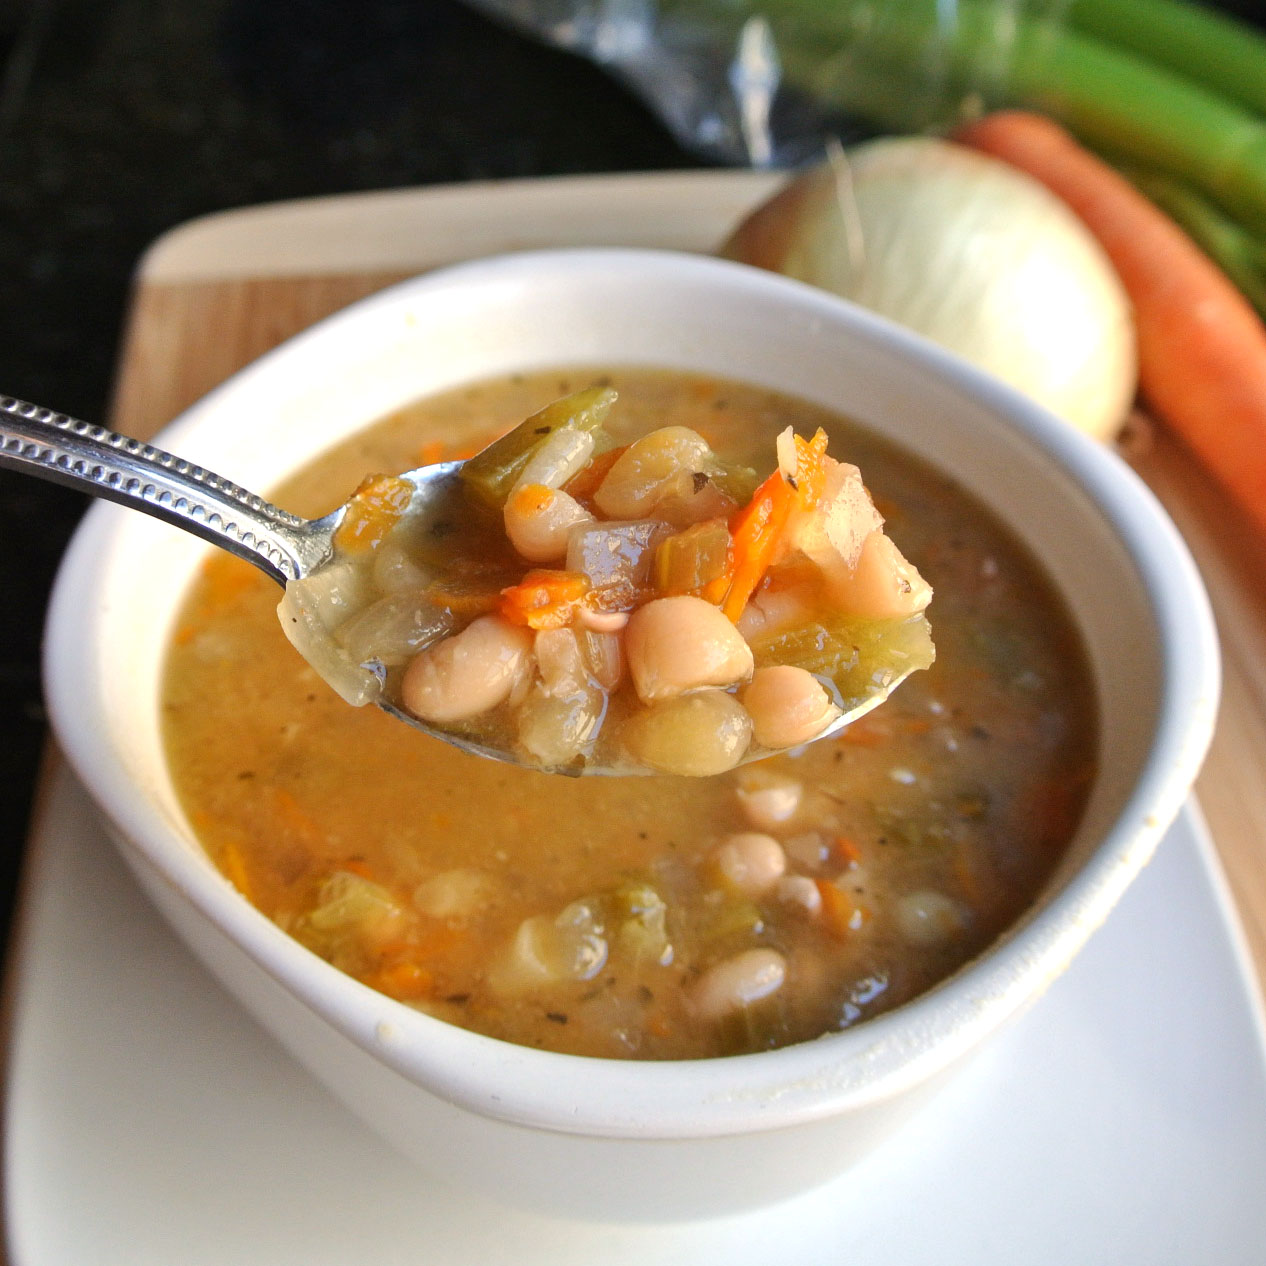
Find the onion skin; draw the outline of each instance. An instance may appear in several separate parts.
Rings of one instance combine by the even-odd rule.
[[[1078,219],[1038,182],[994,159],[948,141],[909,137],[872,141],[848,151],[847,160],[807,169],[744,220],[721,249],[723,256],[815,284],[907,326],[1006,381],[1076,427],[1104,441],[1115,435],[1128,413],[1137,385],[1137,356],[1130,302],[1106,255]]]

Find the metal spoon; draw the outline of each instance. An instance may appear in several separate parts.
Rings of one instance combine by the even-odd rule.
[[[346,513],[346,504],[319,519],[306,520],[208,470],[146,443],[12,397],[0,396],[0,466],[59,483],[146,513],[185,530],[259,567],[280,585],[309,576],[332,558],[334,534]],[[480,756],[539,769],[519,754],[426,723],[383,699],[378,706],[414,728]],[[432,503],[454,488],[462,462],[445,462],[421,467],[401,475]],[[861,703],[840,716],[816,738],[827,738],[882,703],[909,673],[879,687]],[[612,769],[585,764],[584,773],[634,773],[633,769]],[[577,773],[570,768],[554,772]]]

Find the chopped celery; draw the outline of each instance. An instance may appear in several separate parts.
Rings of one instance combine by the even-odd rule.
[[[685,594],[695,592],[723,574],[727,565],[731,541],[729,530],[724,520],[712,519],[691,526],[663,541],[656,550],[654,561],[654,578],[656,590],[665,594]]]
[[[673,953],[666,926],[667,908],[663,899],[653,887],[644,883],[628,883],[615,890],[611,899],[615,917],[619,921],[618,942],[620,949],[639,962],[655,962],[665,966],[672,961]]]
[[[935,658],[929,622],[921,615],[904,620],[855,620],[829,624],[815,622],[752,642],[752,647],[757,667],[783,663],[792,664],[833,682],[846,712],[861,703],[875,691],[910,671],[929,667]]]
[[[555,432],[564,428],[592,433],[598,431],[618,394],[613,389],[594,387],[574,393],[550,404],[470,459],[462,467],[461,478],[465,486],[487,505],[499,510],[532,456],[546,439]]]

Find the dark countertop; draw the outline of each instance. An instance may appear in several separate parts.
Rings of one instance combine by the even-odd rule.
[[[105,422],[132,269],[147,245],[165,230],[202,213],[261,202],[351,191],[495,178],[699,166],[621,86],[593,66],[510,33],[451,0],[28,0],[0,9],[0,390],[92,421]],[[0,470],[0,725],[6,769],[0,784],[0,830],[6,845],[0,869],[0,936],[5,932],[45,729],[38,665],[44,607],[55,566],[85,503],[76,493]]]

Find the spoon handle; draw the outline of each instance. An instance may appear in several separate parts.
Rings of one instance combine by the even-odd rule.
[[[142,511],[184,529],[257,565],[279,583],[305,575],[329,553],[331,525],[325,520],[306,521],[215,474],[160,449],[106,429],[6,396],[0,396],[0,466],[35,475]]]

